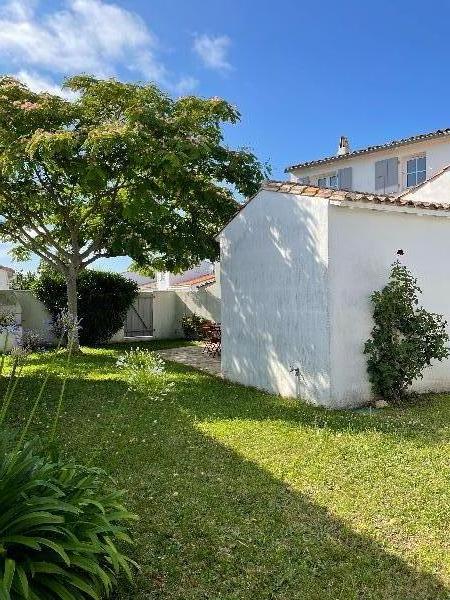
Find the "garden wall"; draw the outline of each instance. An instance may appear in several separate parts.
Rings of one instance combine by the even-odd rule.
[[[174,338],[178,338],[183,336],[183,332],[181,326],[181,320],[184,315],[188,315],[195,314],[212,321],[220,322],[221,316],[220,283],[217,282],[193,291],[175,291],[171,290],[165,291],[157,291],[153,292],[153,337],[157,339]]]
[[[3,315],[12,315],[13,317],[12,321],[15,323],[15,327],[13,331],[5,332],[0,333],[0,351],[9,350],[20,342],[22,331],[21,323],[22,321],[22,310],[17,298],[17,296],[13,291],[7,290],[0,290],[0,313]]]
[[[21,324],[23,329],[35,331],[44,341],[51,343],[54,339],[51,326],[52,318],[50,314],[42,302],[35,297],[33,293],[28,290],[13,290],[21,309]]]
[[[181,318],[185,315],[195,314],[219,323],[221,318],[220,295],[220,283],[214,283],[194,291],[176,291],[170,290],[153,292],[153,337],[157,339],[178,338],[183,336],[181,325]],[[41,301],[36,298],[33,293],[28,290],[0,290],[0,306],[3,312],[14,312],[17,323],[21,329],[32,330],[37,333],[44,340],[50,343],[55,340],[51,326],[52,319],[50,314]],[[111,338],[111,342],[121,342],[124,338],[124,330],[122,329]],[[9,347],[12,340],[10,338]]]

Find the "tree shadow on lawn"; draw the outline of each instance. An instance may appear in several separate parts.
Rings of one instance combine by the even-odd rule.
[[[352,531],[344,522],[253,463],[200,432],[174,404],[155,411],[153,430],[139,426],[130,430],[125,438],[151,439],[150,443],[138,444],[132,455],[125,442],[116,463],[116,469],[124,468],[134,474],[128,484],[134,506],[141,518],[136,528],[137,548],[136,559],[143,566],[134,588],[118,597],[139,599],[150,598],[189,600],[217,599],[338,600],[409,600],[448,598],[450,592],[438,578],[415,569],[368,537]]]
[[[238,419],[262,421],[267,420],[275,420],[316,429],[325,428],[333,432],[350,432],[355,433],[369,431],[382,433],[397,438],[411,438],[427,445],[448,442],[450,422],[450,394],[422,395],[413,401],[400,406],[393,406],[387,409],[374,409],[367,413],[350,410],[331,410],[321,407],[313,406],[296,399],[279,397],[254,388],[247,387],[214,377],[189,367],[175,363],[171,363],[172,370],[180,375],[177,382],[177,400],[192,417],[208,421],[219,419]]]
[[[229,417],[262,418],[285,418],[283,407],[276,409],[276,400],[262,393],[250,406],[250,412],[236,407],[221,387],[227,384],[206,376],[201,394],[194,393],[200,381],[182,368],[173,400],[154,401],[137,393],[127,399],[126,408],[115,422],[117,403],[112,399],[122,397],[126,389],[125,383],[113,380],[97,381],[81,377],[68,386],[59,441],[66,451],[82,461],[101,465],[118,480],[120,486],[127,488],[127,505],[141,517],[134,527],[135,545],[132,553],[143,569],[131,589],[125,587],[116,596],[121,599],[238,600],[251,598],[265,600],[438,600],[450,597],[450,590],[437,578],[414,568],[368,537],[355,532],[325,509],[272,476],[268,472],[201,432],[196,425],[196,417],[214,418],[221,408]],[[46,402],[38,414],[35,430],[44,429],[52,416],[61,378],[52,376]],[[25,398],[38,386],[37,376],[25,376],[16,408],[22,414],[33,402]],[[245,402],[239,386],[233,386],[240,402]]]

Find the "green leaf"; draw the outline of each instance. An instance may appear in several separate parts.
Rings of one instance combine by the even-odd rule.
[[[70,561],[69,557],[62,546],[62,545],[54,542],[45,538],[37,537],[36,539],[42,546],[46,546],[48,547],[58,554],[68,567],[70,565]]]
[[[62,585],[58,580],[43,576],[40,580],[42,584],[56,594],[56,597],[62,600],[77,600],[77,597],[68,590],[66,585]]]
[[[36,538],[25,536],[15,535],[17,536],[7,536],[2,538],[2,543],[7,545],[20,545],[25,546],[31,548],[35,550],[40,550],[40,545],[37,543]]]
[[[16,565],[16,575],[19,581],[19,585],[23,595],[25,599],[29,599],[29,590],[28,579],[24,569],[20,565]]]
[[[3,579],[0,579],[0,600],[11,600],[11,598],[9,592],[6,587],[3,581]]]
[[[8,593],[11,589],[12,583],[13,582],[16,565],[15,561],[9,558],[8,557],[5,561],[3,580],[3,583]]]
[[[72,573],[67,573],[67,579],[70,584],[84,592],[94,600],[100,600],[100,598],[94,589],[85,581],[80,577]]]

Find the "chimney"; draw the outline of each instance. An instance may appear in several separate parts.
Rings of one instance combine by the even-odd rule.
[[[337,156],[341,156],[350,153],[350,150],[348,138],[344,136],[341,136],[339,142],[338,150],[337,152]]]

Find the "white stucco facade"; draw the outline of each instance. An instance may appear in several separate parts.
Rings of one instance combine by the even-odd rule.
[[[287,396],[298,396],[307,401],[333,408],[342,408],[365,404],[372,399],[363,347],[373,327],[370,293],[386,284],[391,266],[400,248],[405,253],[400,258],[416,276],[423,290],[422,303],[426,309],[442,314],[450,323],[450,269],[447,258],[450,254],[450,211],[342,200],[336,201],[320,197],[262,190],[221,233],[222,337],[222,368],[225,378]],[[419,391],[450,391],[450,361],[446,360],[426,369],[422,380],[417,381],[414,387]],[[424,197],[450,201],[450,173],[437,179],[431,195],[426,189],[431,182],[420,188]]]
[[[224,376],[232,380],[288,396],[300,395],[308,400],[326,403],[330,393],[329,332],[327,280],[328,256],[328,202],[323,199],[300,197],[290,194],[280,194],[263,191],[229,224],[221,236],[222,341],[222,368]],[[290,369],[301,367],[302,377],[298,379]]]
[[[352,190],[369,193],[377,193],[395,194],[407,189],[407,161],[412,158],[420,156],[426,156],[426,176],[427,180],[435,175],[450,163],[450,135],[442,138],[422,141],[360,155],[344,157],[331,163],[295,168],[290,171],[290,180],[299,181],[307,177],[312,185],[317,185],[320,178],[336,174],[340,168],[352,167]],[[376,190],[375,183],[375,162],[384,160],[398,157],[398,183],[392,186],[386,185]]]
[[[421,302],[426,309],[442,314],[450,324],[450,267],[445,259],[450,250],[450,218],[430,212],[421,215],[414,211],[361,208],[329,205],[329,247],[330,257],[328,274],[329,290],[331,393],[332,406],[350,406],[360,404],[371,400],[371,393],[366,371],[366,358],[363,352],[364,341],[368,339],[373,325],[370,298],[372,292],[383,287],[387,282],[391,263],[398,258],[414,273],[423,292]],[[416,381],[413,388],[420,392],[450,390],[450,362],[446,360],[424,370],[424,378]],[[405,253],[397,257],[396,252],[401,249]]]

